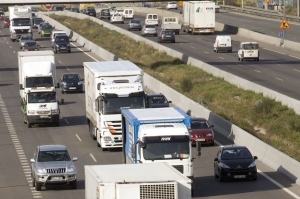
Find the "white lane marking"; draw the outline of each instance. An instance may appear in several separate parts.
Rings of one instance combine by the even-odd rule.
[[[78,135],[76,134],[75,134],[79,141],[82,141]]]
[[[273,34],[274,34],[274,32],[270,32]]]
[[[204,51],[204,53],[209,54],[209,52]]]
[[[259,73],[261,73],[261,71],[255,70],[253,70]]]
[[[75,46],[77,49],[81,51],[88,56],[98,62],[100,61],[98,60],[87,53],[82,50],[83,49],[78,48],[75,44],[71,43],[71,45]]]
[[[195,47],[191,46],[191,48],[195,49]]]
[[[225,59],[223,57],[219,57],[221,59]]]
[[[300,70],[294,69],[295,71],[300,72]]]
[[[93,155],[94,154],[90,154],[91,157],[96,163],[97,161]]]
[[[284,81],[282,79],[275,77],[277,80]]]
[[[276,51],[266,48],[262,48],[264,49],[272,52],[278,53],[284,55],[286,53],[283,53]]]
[[[9,47],[12,48],[12,46]]]
[[[66,118],[65,120],[68,125],[69,123],[67,119]]]
[[[298,59],[300,59],[300,58],[295,56],[289,55],[291,57]]]
[[[57,62],[61,63],[63,62],[59,61]]]
[[[293,197],[297,199],[300,199],[300,197],[291,191],[286,188],[282,185],[267,175],[258,169],[257,170],[258,174],[259,173],[268,180],[280,188],[287,193]],[[221,147],[223,147],[223,145],[215,140],[214,142]]]
[[[65,69],[69,70],[71,69],[67,68]]]
[[[12,52],[17,53],[15,51]]]

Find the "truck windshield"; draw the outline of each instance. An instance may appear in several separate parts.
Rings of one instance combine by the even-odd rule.
[[[31,25],[31,21],[30,18],[17,18],[13,19],[12,27],[13,26],[29,26]]]
[[[39,87],[52,87],[54,86],[52,77],[29,77],[27,78],[26,79],[26,88]]]
[[[28,96],[28,103],[41,103],[52,102],[56,102],[56,93],[52,92],[38,92],[36,93],[29,93]]]
[[[152,143],[147,143],[145,148],[143,150],[143,155],[145,160],[153,160],[172,159],[185,159],[189,158],[190,154],[189,153],[189,144],[188,140],[183,142],[166,142]]]
[[[121,113],[121,109],[138,108],[145,108],[144,96],[134,96],[132,97],[122,97],[106,98],[106,101],[102,101],[102,113],[105,114],[119,114]]]

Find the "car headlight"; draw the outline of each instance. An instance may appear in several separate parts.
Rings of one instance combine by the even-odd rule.
[[[67,172],[73,172],[75,170],[75,166],[74,165],[70,165],[72,166],[67,167]]]
[[[210,133],[205,136],[214,136],[212,135],[214,134]]]
[[[66,84],[67,86],[66,82],[61,82],[61,84],[65,86]]]
[[[57,114],[59,113],[59,110],[58,109],[54,109],[53,108],[52,113]]]
[[[82,85],[82,81],[80,81],[79,80],[78,85]]]
[[[56,43],[56,47],[59,47],[58,43],[57,45]]]
[[[223,163],[220,163],[220,167],[225,168],[230,168],[230,167]]]
[[[46,173],[46,169],[42,167],[38,167],[37,170],[38,173]]]
[[[25,43],[26,42],[21,42],[21,45],[24,45]]]
[[[70,45],[71,44],[67,44],[68,48]]]
[[[27,110],[28,114],[35,114],[35,110],[28,110],[28,112]]]
[[[253,161],[248,167],[249,168],[257,166],[256,165],[255,161]]]

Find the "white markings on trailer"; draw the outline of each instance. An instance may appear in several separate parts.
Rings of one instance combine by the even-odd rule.
[[[5,119],[5,122],[9,133],[11,137],[11,139],[14,144],[16,153],[18,154],[19,159],[22,169],[23,167],[23,172],[26,178],[29,185],[30,186],[31,186],[32,182],[30,169],[31,171],[27,158],[21,145],[18,137],[15,131],[15,129],[12,123],[6,107],[2,97],[0,93],[0,103],[1,111]],[[30,187],[32,192],[33,198],[42,198],[42,197],[40,192],[33,192],[33,187]]]
[[[277,80],[284,81],[282,79],[275,77]]]
[[[261,71],[255,70],[253,71],[260,73],[261,73]]]
[[[79,141],[82,141],[78,135],[76,134],[75,134]]]
[[[68,125],[69,123],[67,119],[66,118],[65,120]]]
[[[91,157],[96,163],[97,161],[93,155],[94,154],[90,154]]]

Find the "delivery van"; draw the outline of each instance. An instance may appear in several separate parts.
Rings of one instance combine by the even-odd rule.
[[[220,51],[232,52],[232,47],[231,36],[223,35],[218,35],[215,40],[214,45],[214,52],[218,53]]]
[[[256,42],[241,42],[239,47],[238,54],[238,60],[241,61],[245,60],[246,59],[252,59],[258,61],[259,61],[259,44]]]
[[[156,14],[147,14],[146,17],[145,21],[145,25],[154,25],[158,26],[158,15]]]

